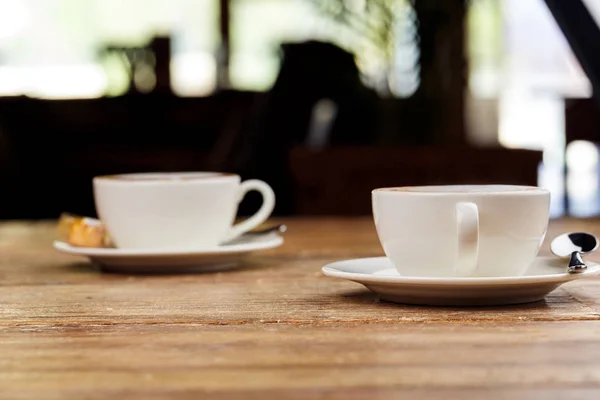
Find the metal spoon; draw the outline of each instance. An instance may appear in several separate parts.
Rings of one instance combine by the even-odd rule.
[[[247,232],[242,235],[242,237],[238,237],[228,241],[221,243],[221,245],[229,245],[237,243],[243,241],[243,237],[250,237],[256,239],[257,237],[264,236],[268,235],[274,232],[282,233],[287,230],[287,226],[283,224],[277,224],[279,225],[270,226],[265,228],[255,229]]]
[[[588,253],[596,250],[599,245],[598,239],[592,234],[581,232],[574,232],[560,235],[553,239],[550,247],[553,254],[563,258],[570,257],[568,268],[569,273],[580,273],[586,270],[587,266],[581,258],[581,253]]]
[[[247,234],[245,235],[260,235],[267,234],[273,232],[277,232],[282,233],[286,231],[288,227],[284,224],[278,224],[280,225],[276,225],[260,229],[256,229],[245,233]]]

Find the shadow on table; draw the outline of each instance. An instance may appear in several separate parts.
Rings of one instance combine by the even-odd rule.
[[[248,258],[250,259],[228,263],[224,265],[217,265],[213,268],[203,266],[199,268],[189,268],[174,270],[170,269],[168,265],[154,270],[136,270],[138,271],[108,269],[101,264],[94,262],[79,262],[62,265],[58,268],[71,273],[96,273],[115,276],[167,276],[190,275],[208,275],[217,273],[238,272],[260,270],[271,268],[278,263],[278,260],[265,258]]]
[[[353,290],[337,295],[343,298],[344,301],[356,304],[367,304],[380,303],[389,307],[403,307],[420,308],[424,310],[429,309],[468,310],[472,312],[485,312],[511,309],[530,310],[544,310],[550,307],[545,299],[539,301],[527,303],[508,305],[486,306],[454,306],[432,305],[417,305],[400,303],[396,303],[380,299],[378,295],[367,290]]]

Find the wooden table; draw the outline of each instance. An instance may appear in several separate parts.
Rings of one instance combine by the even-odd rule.
[[[319,270],[327,261],[383,254],[370,219],[300,219],[284,221],[289,225],[285,246],[251,257],[239,270],[219,273],[157,276],[132,276],[102,273],[83,260],[56,253],[50,246],[54,231],[52,223],[11,222],[0,224],[0,399],[159,399],[196,399],[209,393],[211,398],[263,399],[268,398],[346,399],[399,397],[410,399],[513,399],[600,399],[600,278],[571,282],[554,291],[544,302],[515,306],[479,308],[431,308],[384,303],[359,284],[324,277]],[[600,234],[600,221],[552,221],[549,237],[566,230],[585,230]],[[541,252],[548,253],[547,243]]]

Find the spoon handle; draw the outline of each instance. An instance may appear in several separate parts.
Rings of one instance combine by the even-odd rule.
[[[587,266],[582,259],[580,254],[578,251],[574,251],[571,255],[568,268],[570,273],[578,273],[583,272],[586,268],[587,270]]]
[[[273,232],[277,232],[282,233],[286,231],[287,230],[287,226],[283,224],[272,226],[266,228],[258,229],[253,230],[246,232],[246,235],[261,235]]]

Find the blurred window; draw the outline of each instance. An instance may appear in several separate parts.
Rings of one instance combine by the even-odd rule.
[[[183,96],[207,95],[215,89],[218,66],[215,57],[221,42],[219,20],[219,0],[0,0],[0,95],[26,95],[45,98],[81,98],[123,94],[128,88],[127,70],[118,55],[99,57],[103,46],[145,46],[154,36],[170,34],[172,38],[172,85],[176,94]],[[229,0],[231,36],[230,81],[234,89],[268,91],[276,78],[280,64],[279,43],[314,39],[332,42],[356,54],[356,60],[365,83],[383,93],[409,97],[418,87],[418,79],[414,16],[409,0]]]
[[[128,80],[124,66],[117,57],[100,57],[100,50],[107,45],[130,46],[142,46],[147,44],[153,36],[173,33],[172,81],[175,92],[181,95],[198,95],[210,93],[215,85],[216,70],[214,54],[219,43],[218,24],[218,0],[0,0],[0,95],[26,95],[45,98],[73,98],[98,97],[105,94],[116,95],[124,93],[127,89]]]
[[[418,85],[418,72],[417,68],[418,52],[415,37],[414,14],[408,0],[231,0],[231,27],[232,33],[230,74],[232,87],[250,90],[268,90],[276,78],[280,63],[279,44],[283,42],[295,42],[313,39],[331,42],[355,54],[358,67],[366,84],[377,89],[383,94],[392,94],[405,97],[413,94]]]

